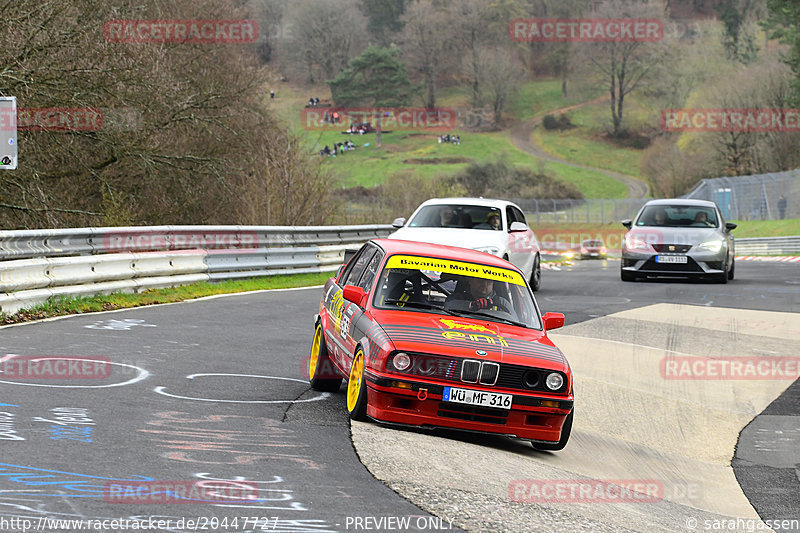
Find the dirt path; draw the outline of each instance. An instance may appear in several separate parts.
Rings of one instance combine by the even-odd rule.
[[[565,160],[547,152],[541,147],[532,142],[532,131],[542,124],[544,113],[524,122],[519,122],[511,128],[511,139],[514,145],[519,149],[544,160],[563,164],[574,167],[595,171],[617,180],[626,185],[629,191],[628,198],[646,198],[650,191],[647,183],[635,177],[600,168],[583,165]],[[587,105],[607,101],[609,97],[600,97],[595,99],[569,106],[546,113],[551,114],[563,113]]]

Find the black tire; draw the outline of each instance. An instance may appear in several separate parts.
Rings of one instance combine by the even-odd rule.
[[[735,259],[733,258],[732,257],[731,262],[730,269],[728,273],[728,280],[733,280],[734,278],[735,264]]]
[[[330,377],[337,373],[328,355],[321,323],[318,323],[315,330],[315,335],[312,344],[308,370],[309,374],[309,381],[312,389],[319,391],[330,392],[335,392],[339,390],[342,381],[342,377]]]
[[[362,421],[367,419],[366,413],[367,401],[367,396],[366,383],[364,378],[365,364],[363,353],[360,347],[356,351],[353,360],[347,386],[347,408],[349,415],[352,420]]]
[[[532,291],[535,292],[539,290],[541,286],[541,272],[540,257],[538,253],[535,257],[534,264],[532,268],[531,275],[529,282]]]
[[[561,450],[566,446],[570,436],[573,423],[574,408],[567,417],[562,428],[560,441],[553,443],[548,443],[548,444],[536,442],[531,443],[535,449],[543,451],[557,451]]]
[[[621,269],[620,272],[621,276],[621,280],[625,282],[629,282],[636,281],[637,277],[635,273],[630,272],[623,269]]]

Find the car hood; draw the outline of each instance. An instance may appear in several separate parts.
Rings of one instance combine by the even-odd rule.
[[[633,237],[643,240],[649,244],[679,244],[694,245],[711,240],[717,240],[724,239],[723,233],[717,228],[650,227],[649,227],[635,227],[627,234]]]
[[[494,361],[564,371],[569,367],[563,354],[547,337],[544,332],[505,324],[457,316],[410,311],[375,311],[376,318],[396,350],[468,358],[483,358]],[[483,356],[477,352],[487,352]]]
[[[506,233],[501,231],[459,228],[402,227],[387,237],[391,239],[398,239],[436,244],[440,244],[472,249],[494,246],[503,251],[505,247]]]

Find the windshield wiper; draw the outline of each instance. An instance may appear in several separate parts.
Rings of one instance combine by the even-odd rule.
[[[494,321],[499,321],[520,327],[528,328],[529,326],[527,324],[508,318],[500,317],[496,315],[487,313],[480,311],[476,311],[464,310],[461,312],[471,315],[486,317],[491,319]]]
[[[434,309],[442,311],[446,313],[454,316],[458,316],[458,314],[448,309],[441,305],[427,302],[419,302],[408,300],[405,301],[397,299],[388,299],[383,302],[383,304],[404,304],[403,306],[413,307],[425,309]]]

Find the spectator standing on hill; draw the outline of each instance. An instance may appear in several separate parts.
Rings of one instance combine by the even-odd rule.
[[[780,219],[784,219],[787,205],[787,201],[784,195],[781,195],[779,199],[778,200],[777,205],[779,212]]]

